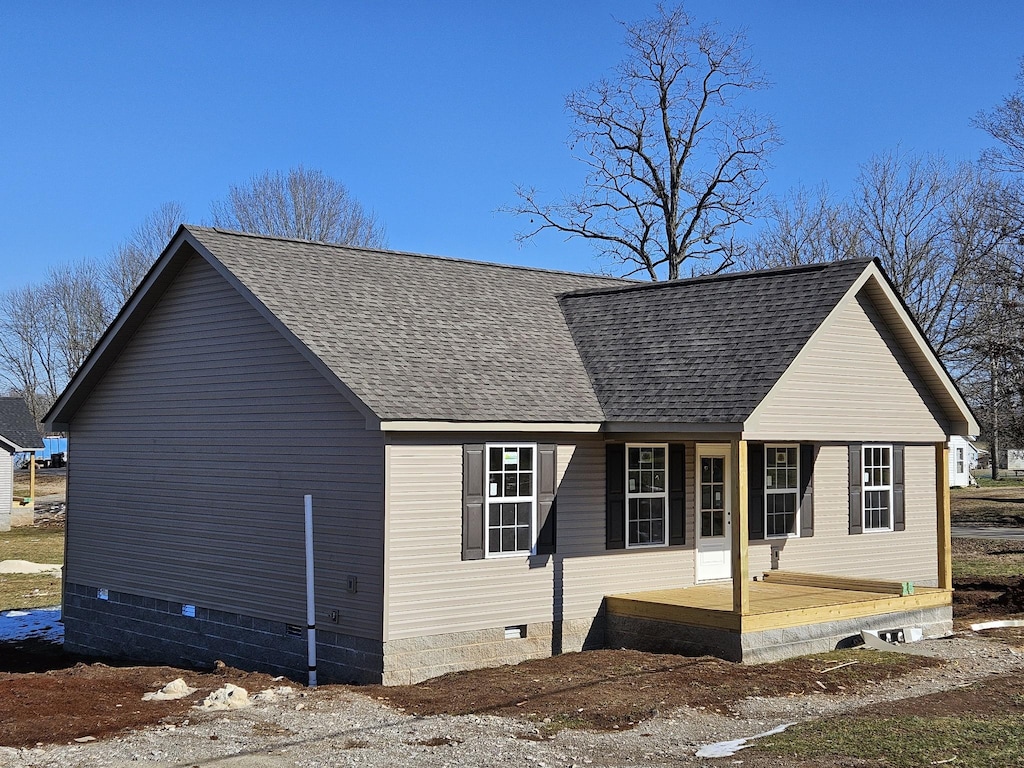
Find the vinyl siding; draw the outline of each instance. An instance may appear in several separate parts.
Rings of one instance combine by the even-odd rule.
[[[771,539],[750,542],[749,569],[753,577],[771,568],[771,545],[781,547],[780,569],[832,575],[908,581],[933,586],[937,583],[937,565],[935,455],[934,446],[905,445],[905,494],[906,530],[849,535],[849,458],[847,445],[822,445],[814,467],[814,536],[810,538]]]
[[[525,557],[462,561],[462,441],[441,444],[438,436],[433,444],[395,436],[389,446],[388,505],[388,551],[387,640],[553,620],[561,602],[563,619],[594,618],[606,594],[689,585],[693,583],[692,498],[688,489],[686,547],[606,552],[605,547],[605,456],[602,438],[558,439],[557,556],[530,559]],[[687,482],[692,489],[692,444],[687,449]],[[516,436],[516,442],[551,442],[550,438]],[[562,590],[556,589],[555,562],[561,562]]]
[[[381,433],[366,431],[364,418],[202,258],[190,260],[71,421],[74,462],[69,479],[67,581],[298,624],[305,624],[303,494],[314,495],[318,620],[327,623],[329,610],[340,610],[342,621],[326,627],[357,636],[380,639],[383,583],[383,439]],[[346,592],[348,575],[358,577],[358,592]]]
[[[948,422],[918,373],[898,344],[873,303],[863,291],[856,299],[839,306],[818,337],[813,338],[746,423],[744,435],[751,439],[794,439],[824,441],[902,441],[936,442],[945,440],[949,429]]]
[[[7,506],[0,515],[0,523],[9,522],[13,500],[13,455],[4,448],[0,446],[0,504],[6,504]]]

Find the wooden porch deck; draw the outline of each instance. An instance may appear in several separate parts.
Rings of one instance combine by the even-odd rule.
[[[741,615],[732,612],[732,582],[707,584],[684,588],[652,591],[606,596],[606,608],[609,614],[670,622],[697,627],[708,627],[741,633],[795,627],[811,624],[951,605],[953,591],[934,587],[917,587],[912,595],[900,596],[898,590],[878,591],[757,581],[749,583],[749,613]]]

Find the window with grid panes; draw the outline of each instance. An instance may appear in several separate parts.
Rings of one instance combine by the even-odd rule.
[[[667,445],[628,445],[626,467],[626,547],[662,545],[666,544],[667,514]]]
[[[533,551],[536,502],[536,444],[488,444],[487,449],[487,555],[529,554]]]
[[[886,531],[892,529],[892,447],[888,445],[864,445],[862,466],[863,476],[862,496],[863,500],[863,527],[865,531],[873,530]]]
[[[766,445],[765,450],[765,533],[767,537],[785,537],[798,535],[799,485],[799,448],[794,445]]]

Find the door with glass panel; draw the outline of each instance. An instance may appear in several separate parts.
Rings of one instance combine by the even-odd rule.
[[[704,445],[698,444],[696,454],[695,506],[697,515],[697,538],[696,577],[698,581],[705,581],[730,578],[732,574],[731,565],[731,496],[730,445]]]

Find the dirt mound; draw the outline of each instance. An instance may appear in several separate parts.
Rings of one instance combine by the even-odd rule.
[[[1014,583],[1007,585],[1003,594],[996,598],[995,602],[1004,608],[1008,613],[1019,613],[1024,612],[1024,578],[1018,578]]]

